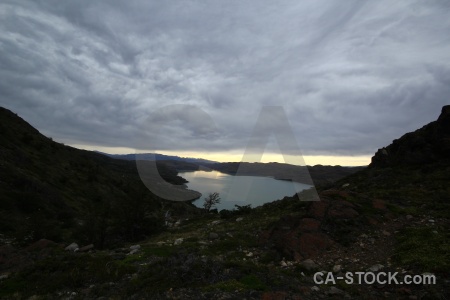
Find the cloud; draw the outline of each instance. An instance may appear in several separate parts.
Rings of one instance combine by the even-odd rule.
[[[44,133],[67,143],[117,147],[141,148],[145,146],[143,139],[154,136],[151,115],[166,105],[182,104],[200,108],[210,116],[216,125],[212,127],[195,109],[172,112],[170,118],[179,120],[163,126],[164,135],[157,144],[160,149],[199,151],[237,151],[245,148],[262,107],[269,105],[282,105],[303,153],[307,155],[370,155],[403,134],[436,119],[441,107],[450,101],[450,20],[446,17],[450,11],[450,5],[444,1],[380,1],[372,2],[350,1],[284,1],[276,4],[269,1],[246,3],[235,1],[218,2],[176,1],[169,2],[135,0],[102,2],[82,1],[75,3],[56,1],[3,1],[0,6],[0,104],[16,112]]]

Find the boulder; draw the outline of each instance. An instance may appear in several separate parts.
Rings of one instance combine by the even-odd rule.
[[[312,271],[318,269],[318,265],[312,260],[311,259],[307,259],[303,261],[299,264],[302,268],[303,268],[308,271]]]
[[[57,247],[60,246],[56,243],[50,240],[44,239],[40,239],[26,248],[25,250],[30,252],[33,251],[40,251],[44,249],[49,248]]]
[[[217,233],[211,232],[208,237],[210,240],[214,240],[219,238],[219,235]]]
[[[78,250],[79,248],[78,244],[76,243],[72,243],[66,247],[65,248],[66,251],[71,251],[73,252]]]
[[[86,252],[94,248],[94,245],[93,244],[89,244],[89,245],[84,246],[79,249],[79,252]]]

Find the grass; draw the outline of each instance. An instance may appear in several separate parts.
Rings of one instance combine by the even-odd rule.
[[[428,227],[421,227],[419,228],[409,228],[400,233],[398,240],[398,244],[395,251],[395,260],[401,265],[407,265],[428,272],[447,272],[450,268],[450,233],[442,228]]]

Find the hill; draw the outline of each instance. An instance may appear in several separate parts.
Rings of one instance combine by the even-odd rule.
[[[177,156],[167,155],[155,153],[148,153],[126,154],[110,154],[99,152],[110,157],[118,159],[129,160],[140,160],[163,161],[176,161],[189,163],[200,164],[204,164],[215,163],[214,161],[198,158],[183,157]]]
[[[295,197],[287,197],[256,208],[238,207],[233,211],[185,216],[174,216],[163,230],[139,242],[107,250],[92,249],[77,252],[66,250],[61,245],[45,239],[24,248],[9,244],[0,247],[0,297],[7,299],[29,298],[36,299],[96,299],[103,297],[122,299],[349,299],[448,299],[450,295],[448,287],[450,266],[449,175],[449,154],[447,150],[449,133],[448,106],[446,106],[437,120],[412,133],[408,133],[374,155],[370,166],[337,181],[318,188],[320,201],[300,201]],[[371,272],[375,274],[396,274],[397,282],[373,282],[370,275],[358,282],[356,272]],[[411,284],[401,283],[407,276],[436,279],[435,284]],[[333,278],[327,285],[313,282],[317,271],[323,271],[322,279]],[[353,273],[353,284],[337,279],[348,275],[348,271]],[[302,198],[308,199],[309,191],[305,190]],[[108,159],[107,165],[120,162]]]
[[[113,159],[101,154],[77,149],[52,141],[15,114],[4,108],[0,108],[0,233],[13,237],[25,244],[45,237],[57,241],[77,240],[86,244],[93,243],[98,247],[136,240],[157,232],[162,229],[164,212],[170,207],[177,211],[191,211],[195,209],[188,204],[165,201],[151,194],[141,181],[137,173],[135,162]],[[177,171],[161,163],[158,167],[160,173],[165,180],[175,184],[182,184],[186,181],[176,175]]]
[[[206,164],[210,168],[228,174],[235,175],[239,169],[240,175],[257,176],[270,176],[282,180],[289,180],[307,184],[312,184],[319,186],[328,185],[344,177],[354,173],[364,168],[365,167],[353,167],[331,166],[316,165],[314,166],[301,166],[279,163],[259,163],[231,162],[229,163],[222,163]],[[310,178],[309,177],[307,172],[309,172]],[[313,183],[310,182],[312,178]]]

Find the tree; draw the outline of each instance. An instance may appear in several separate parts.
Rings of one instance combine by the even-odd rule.
[[[206,211],[209,212],[215,205],[220,203],[221,199],[220,198],[219,193],[215,192],[209,194],[208,197],[204,198],[204,203],[203,205]]]

